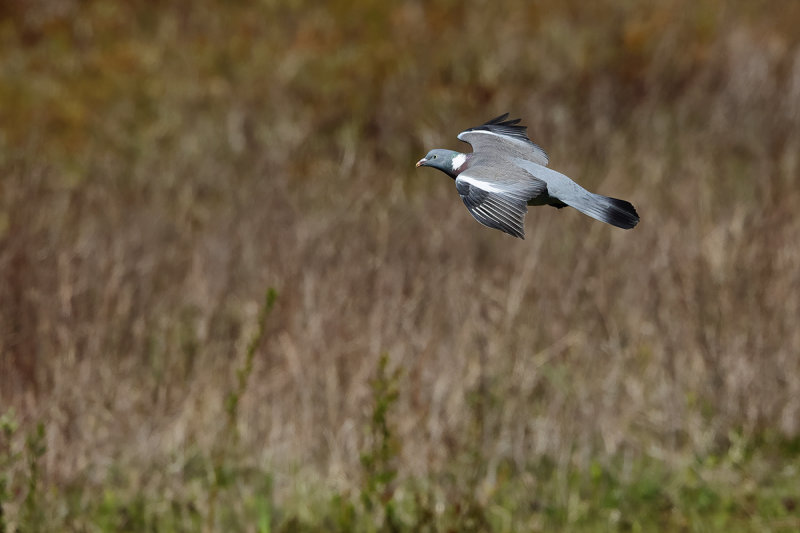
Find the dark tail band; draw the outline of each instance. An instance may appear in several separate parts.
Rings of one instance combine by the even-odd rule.
[[[608,202],[603,210],[602,215],[602,220],[607,223],[623,229],[630,229],[637,225],[639,221],[639,217],[633,205],[627,201],[609,197],[602,197]]]

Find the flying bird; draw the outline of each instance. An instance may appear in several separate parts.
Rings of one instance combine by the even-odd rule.
[[[524,218],[528,206],[549,205],[558,208],[569,206],[593,218],[623,229],[633,228],[640,219],[633,205],[626,201],[589,192],[565,175],[548,168],[549,158],[545,151],[529,139],[526,133],[527,127],[518,125],[521,119],[509,120],[506,113],[479,126],[465,130],[458,135],[458,139],[471,145],[473,152],[465,153],[444,149],[434,149],[416,163],[417,167],[426,166],[438,169],[454,179],[457,190],[470,213],[480,223],[524,240]]]

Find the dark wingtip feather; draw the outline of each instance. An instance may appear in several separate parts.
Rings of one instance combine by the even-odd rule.
[[[607,197],[610,205],[605,211],[606,222],[622,229],[630,229],[636,226],[640,220],[639,216],[634,207],[630,202],[614,198]]]
[[[509,113],[507,112],[488,121],[483,125],[490,125],[499,124],[506,119],[509,115]]]
[[[521,118],[506,120],[509,116],[508,112],[489,120],[480,126],[472,129],[477,129],[486,126],[513,126],[521,122]]]
[[[527,136],[527,126],[523,126],[517,125],[521,122],[520,118],[510,120],[506,120],[510,113],[506,113],[494,118],[481,125],[465,130],[465,132],[476,131],[487,131],[499,133],[507,136],[514,137],[534,145]]]

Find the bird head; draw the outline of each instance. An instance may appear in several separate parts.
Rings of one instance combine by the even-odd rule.
[[[466,161],[466,155],[455,151],[443,149],[433,149],[423,158],[416,163],[416,167],[426,166],[435,168],[444,172],[452,177],[454,177],[458,168]]]

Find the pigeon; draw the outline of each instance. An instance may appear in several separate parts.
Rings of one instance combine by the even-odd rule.
[[[626,201],[589,192],[565,175],[548,168],[549,158],[545,151],[529,139],[526,133],[527,127],[518,125],[521,119],[508,120],[507,112],[479,126],[462,131],[456,138],[471,145],[473,152],[465,153],[443,149],[434,149],[416,163],[417,167],[426,166],[440,170],[454,179],[457,190],[468,210],[479,223],[524,240],[524,218],[528,206],[550,205],[559,209],[568,206],[598,220],[623,229],[634,228],[640,219],[633,205]]]

